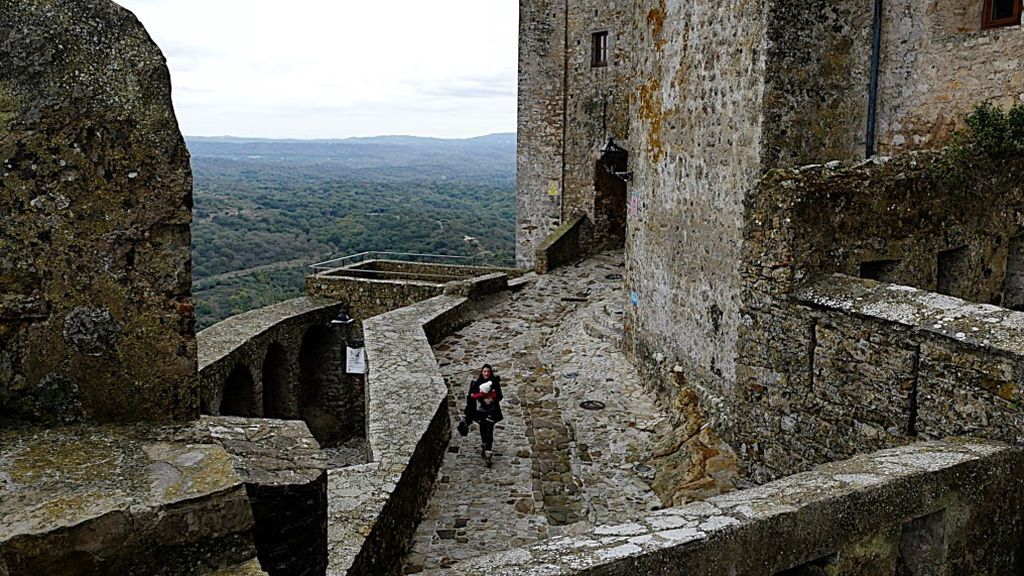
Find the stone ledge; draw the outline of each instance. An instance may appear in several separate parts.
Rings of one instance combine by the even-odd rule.
[[[363,326],[369,370],[367,377],[367,437],[372,460],[369,464],[330,471],[329,529],[330,552],[329,575],[384,574],[396,568],[406,550],[427,500],[450,437],[446,386],[433,354],[430,341],[448,333],[465,322],[476,306],[487,302],[449,295],[442,295],[368,319]]]
[[[341,309],[342,304],[334,300],[304,297],[300,297],[273,305],[233,316],[215,324],[197,334],[198,364],[200,373],[212,364],[228,356],[254,338],[274,328],[282,323],[307,314],[322,311],[332,315]]]
[[[942,338],[947,338],[965,345],[981,349],[998,351],[1019,356],[1024,355],[1024,313],[1018,312],[992,305],[972,303],[953,297],[900,285],[883,283],[839,274],[835,274],[814,281],[795,295],[799,302],[815,306],[899,324],[918,332]]]
[[[171,441],[141,425],[128,427],[13,428],[0,431],[0,573],[10,576],[41,574],[192,574],[201,569],[214,570],[255,559],[252,531],[253,518],[241,479],[235,472],[228,452],[214,444]]]
[[[327,459],[304,422],[296,420],[254,419],[237,417],[203,417],[198,421],[182,427],[165,429],[177,440],[219,444],[230,454],[235,471],[244,483],[255,522],[254,538],[260,562],[271,576],[315,576],[325,573],[327,560]]]
[[[659,510],[630,524],[597,527],[579,537],[560,537],[526,548],[509,550],[457,564],[440,575],[487,574],[495,576],[517,576],[669,574],[763,576],[798,567],[829,563],[834,572],[852,576],[874,576],[893,573],[904,535],[915,522],[935,520],[944,535],[944,562],[950,574],[1011,573],[1022,529],[1017,520],[1022,510],[1024,455],[1020,449],[982,440],[952,439],[881,451],[829,464],[752,489],[732,493],[677,508]]]

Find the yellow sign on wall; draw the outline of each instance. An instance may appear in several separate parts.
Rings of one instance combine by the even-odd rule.
[[[549,196],[555,196],[555,197],[559,195],[559,184],[558,180],[551,180],[549,183],[549,187],[548,192]]]

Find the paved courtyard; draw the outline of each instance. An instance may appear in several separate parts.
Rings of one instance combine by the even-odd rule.
[[[451,391],[450,406],[453,423],[461,417],[466,388],[483,363],[491,363],[502,378],[505,420],[496,427],[494,466],[487,468],[481,456],[478,430],[475,426],[466,438],[453,434],[433,495],[404,566],[405,573],[427,573],[471,557],[520,546],[560,534],[578,532],[592,525],[626,522],[662,504],[649,486],[655,475],[646,464],[658,439],[671,433],[668,418],[642,388],[634,368],[619,351],[622,312],[628,300],[623,290],[622,252],[608,252],[545,275],[471,324],[435,345],[435,353]],[[595,410],[580,407],[586,401],[596,401]]]

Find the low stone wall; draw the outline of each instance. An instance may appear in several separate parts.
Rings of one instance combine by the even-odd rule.
[[[990,305],[968,303],[960,299],[906,287],[837,275],[816,282],[797,294],[799,302],[809,305],[819,319],[814,354],[814,379],[835,387],[840,379],[846,395],[859,398],[859,405],[889,404],[890,413],[876,420],[899,433],[911,432],[929,438],[967,434],[992,438],[1012,443],[1024,443],[1024,314]]]
[[[232,574],[239,565],[246,566],[248,574],[259,574],[253,537],[254,521],[243,482],[235,470],[229,453],[215,442],[192,442],[190,423],[178,429],[186,438],[147,426],[115,427],[15,428],[0,430],[0,574],[7,576],[34,576],[48,574],[79,576],[103,574],[188,576],[218,572]]]
[[[660,510],[626,525],[599,526],[582,535],[555,538],[527,548],[509,550],[456,564],[442,575],[487,574],[491,576],[664,576],[682,574],[690,576],[791,576],[829,574],[856,576],[1015,574],[1024,567],[1018,545],[1024,535],[1022,491],[1024,487],[1024,456],[1020,449],[982,440],[953,439],[890,449],[823,466],[772,483],[680,507]]]
[[[585,213],[580,213],[565,222],[549,235],[536,249],[535,264],[535,271],[539,274],[544,274],[560,266],[584,256],[587,237],[590,231],[590,221]]]
[[[367,437],[372,461],[368,464],[331,471],[329,513],[329,575],[383,575],[395,573],[408,547],[428,500],[451,435],[447,404],[448,391],[433,354],[431,343],[466,323],[495,296],[494,289],[504,289],[507,283],[503,274],[475,279],[466,290],[472,297],[443,295],[368,319],[363,324],[369,370],[367,377]]]
[[[462,293],[464,286],[479,286],[479,278],[488,278],[491,282],[502,283],[500,278],[509,279],[521,277],[526,271],[517,269],[433,264],[380,260],[373,260],[319,274],[306,277],[306,292],[309,296],[335,299],[348,303],[349,313],[353,318],[365,319],[446,293]]]
[[[325,574],[327,562],[327,462],[324,454],[304,423],[297,421],[227,417],[203,417],[199,421],[183,427],[167,429],[167,433],[179,441],[199,442],[221,445],[231,455],[232,465],[244,484],[255,523],[253,537],[260,563],[270,576],[319,576]]]
[[[1018,444],[1024,442],[1024,313],[962,300],[930,292],[836,274],[817,279],[796,293],[790,306],[779,306],[771,331],[780,332],[771,354],[762,357],[761,376],[746,380],[738,398],[734,440],[756,476],[771,477],[866,451],[950,435],[980,436]]]
[[[330,327],[330,322],[344,306],[341,302],[302,297],[235,316],[213,325],[197,335],[199,351],[199,376],[203,414],[222,415],[225,386],[234,370],[242,368],[251,379],[243,413],[231,414],[255,417],[303,418],[302,399],[303,366],[300,358],[304,341],[312,329],[321,328],[315,339],[329,339],[317,345],[317,358],[307,358],[306,363],[326,368],[305,379],[315,378],[319,384],[316,398],[308,399],[342,419],[330,427],[346,431],[348,435],[359,435],[364,427],[362,404],[362,378],[345,374],[342,341],[348,338],[349,327]],[[273,374],[263,374],[269,359]],[[279,356],[267,359],[273,348]],[[316,367],[305,366],[307,373]]]
[[[322,275],[311,275],[306,278],[305,292],[311,297],[328,298],[348,303],[349,314],[354,318],[361,319],[369,318],[397,308],[410,305],[442,294],[444,290],[443,283],[402,280],[383,280]]]

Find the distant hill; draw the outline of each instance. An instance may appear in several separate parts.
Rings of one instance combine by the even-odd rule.
[[[396,136],[334,140],[276,140],[223,137],[187,137],[195,181],[195,203],[193,225],[193,274],[200,327],[237,313],[300,294],[306,265],[331,256],[373,250],[488,256],[513,261],[514,250],[516,134],[495,134],[459,140]]]

